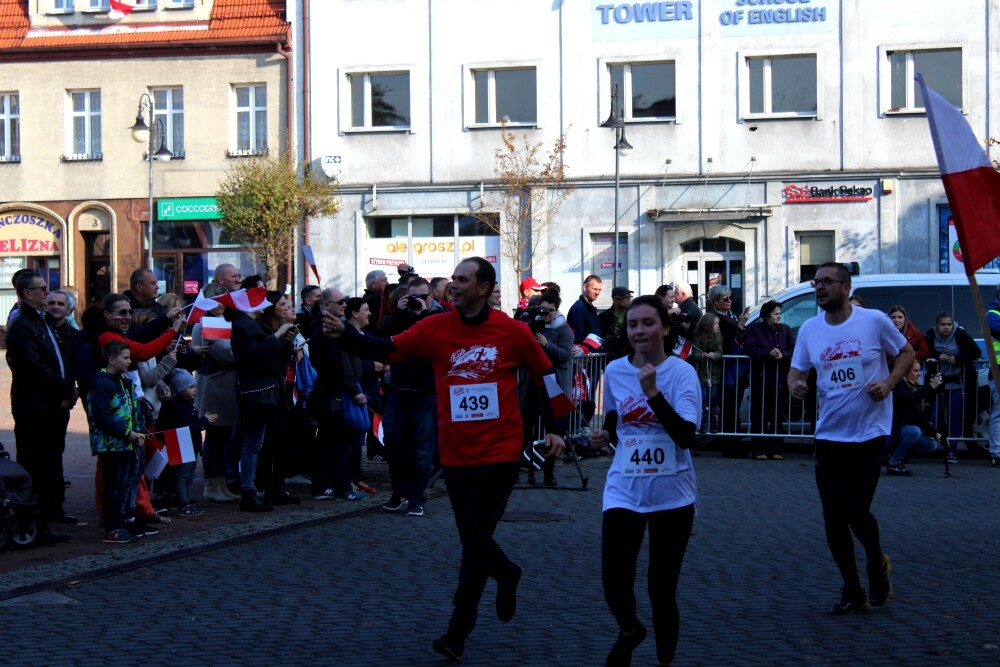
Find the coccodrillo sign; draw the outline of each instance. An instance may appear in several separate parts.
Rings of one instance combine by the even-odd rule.
[[[217,202],[214,198],[185,198],[183,199],[162,199],[157,201],[157,218],[162,221],[216,220],[222,218]]]

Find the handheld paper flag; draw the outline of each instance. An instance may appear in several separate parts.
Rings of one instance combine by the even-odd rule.
[[[566,415],[572,412],[575,408],[571,398],[561,389],[555,376],[551,374],[546,374],[543,378],[546,390],[554,416],[558,418]]]

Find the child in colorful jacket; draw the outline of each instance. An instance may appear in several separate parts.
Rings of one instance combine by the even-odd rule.
[[[132,361],[128,344],[121,341],[111,341],[102,348],[102,358],[106,365],[94,378],[87,405],[92,455],[97,455],[103,478],[102,502],[105,532],[104,543],[126,543],[135,541],[137,537],[126,529],[129,495],[137,486],[140,474],[138,458],[144,436],[138,432],[138,415],[133,384],[124,374]]]

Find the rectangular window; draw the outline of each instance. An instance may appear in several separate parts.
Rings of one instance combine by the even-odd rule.
[[[194,0],[166,0],[166,4],[167,8],[192,8],[194,5]]]
[[[797,117],[816,117],[818,108],[817,95],[817,57],[813,54],[773,57],[747,58],[746,62],[748,71],[748,110],[750,115]]]
[[[105,11],[110,10],[109,0],[85,0],[87,4],[87,9],[94,11],[98,11],[103,10]]]
[[[266,85],[251,85],[247,86],[233,86],[235,101],[235,117],[234,121],[235,135],[231,151],[231,155],[259,155],[267,152],[267,92]]]
[[[496,125],[504,121],[513,124],[533,125],[537,123],[537,99],[536,68],[527,68],[496,70],[477,70],[473,72],[475,95],[474,111],[475,125]]]
[[[0,93],[0,162],[20,162],[20,139],[19,132],[20,126],[19,95],[15,93]]]
[[[827,262],[835,261],[834,244],[834,233],[800,233],[798,236],[800,252],[800,281],[812,280],[821,265]]]
[[[154,151],[158,149],[162,138],[175,159],[184,157],[184,129],[183,88],[169,88],[167,89],[157,89],[153,91],[154,105],[154,124],[159,123],[162,129],[162,135],[158,132],[154,142]]]
[[[894,51],[888,53],[890,76],[890,105],[889,112],[904,112],[923,111],[924,105],[922,94],[913,76],[918,73],[922,74],[927,85],[938,92],[959,109],[963,108],[962,50],[958,48],[948,49],[917,51]]]
[[[68,134],[69,142],[66,152],[66,159],[73,160],[102,160],[101,93],[98,89],[94,91],[70,91],[70,130]]]
[[[54,12],[72,12],[74,9],[74,0],[53,0],[52,4],[52,8]]]
[[[623,106],[623,116],[625,121],[647,120],[671,120],[676,118],[676,98],[675,64],[671,62],[651,62],[614,65],[609,67],[612,85],[617,84]]]
[[[375,74],[357,74],[349,75],[351,95],[351,127],[356,129],[385,128],[406,129],[410,127],[410,76],[408,72]]]

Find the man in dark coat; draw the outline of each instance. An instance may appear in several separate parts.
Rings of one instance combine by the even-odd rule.
[[[78,397],[54,332],[45,320],[44,307],[48,291],[45,279],[35,271],[20,275],[16,285],[17,294],[22,304],[20,316],[12,323],[7,333],[7,362],[12,374],[11,403],[18,461],[31,476],[34,490],[38,498],[42,542],[52,544],[69,538],[51,533],[47,526],[52,521],[75,523],[77,519],[66,515],[63,509],[64,487],[62,459],[70,410]]]

